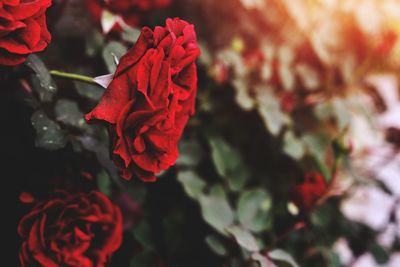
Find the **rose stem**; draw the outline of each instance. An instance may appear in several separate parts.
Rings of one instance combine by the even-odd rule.
[[[51,70],[50,73],[51,75],[65,78],[78,81],[100,86],[100,85],[97,84],[92,77],[82,75],[71,73],[64,72],[56,70]]]

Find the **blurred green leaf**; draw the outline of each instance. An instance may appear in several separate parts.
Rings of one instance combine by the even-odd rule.
[[[277,98],[273,93],[271,87],[265,86],[267,87],[260,87],[256,88],[257,107],[266,127],[271,134],[276,136],[281,131],[282,127],[289,124],[290,120],[287,114],[283,113],[281,109],[279,100]]]
[[[138,181],[128,181],[122,180],[121,183],[124,188],[125,192],[129,194],[129,196],[133,199],[139,204],[143,204],[143,203],[145,200],[147,191],[145,186],[142,182]]]
[[[81,128],[87,125],[83,114],[80,110],[76,102],[64,99],[59,99],[61,100],[58,100],[55,106],[55,110],[56,120],[63,123],[68,126],[76,127],[77,128]]]
[[[240,246],[246,249],[246,250],[254,252],[255,251],[259,251],[259,247],[257,242],[254,236],[248,231],[238,226],[233,226],[225,228],[227,229],[225,230],[232,235]]]
[[[200,196],[199,201],[200,199],[200,203],[202,214],[204,220],[218,231],[224,234],[224,229],[229,226],[233,224],[234,220],[234,214],[226,198],[218,196]]]
[[[88,99],[96,102],[100,100],[101,96],[103,95],[105,90],[99,86],[97,86],[86,83],[75,81],[74,82],[75,88],[79,95]]]
[[[176,165],[179,166],[192,167],[197,165],[200,161],[202,159],[203,153],[202,147],[200,145],[196,140],[192,139],[190,140],[181,140],[179,143],[179,156],[176,162]]]
[[[127,51],[126,47],[119,42],[113,41],[111,41],[104,47],[102,55],[103,55],[103,58],[108,70],[110,73],[114,73],[116,69],[116,60],[119,60]]]
[[[184,253],[186,248],[184,240],[185,240],[184,231],[186,224],[184,214],[178,209],[174,209],[164,218],[163,223],[165,240],[168,253],[171,257]]]
[[[291,265],[289,266],[296,267],[300,267],[289,253],[283,250],[279,249],[276,249],[271,251],[268,254],[270,259],[274,260],[275,261],[282,261],[287,263]]]
[[[36,135],[35,144],[38,147],[44,148],[50,150],[56,150],[62,148],[66,145],[67,141],[66,134],[57,123],[48,118],[48,117],[43,111],[39,110],[33,114],[31,118],[31,122],[36,131]]]
[[[248,172],[242,161],[240,154],[221,138],[219,137],[213,137],[209,139],[210,147],[211,145],[212,158],[217,171],[220,176],[227,179],[230,189],[234,191],[240,191],[243,187],[248,177]]]
[[[26,65],[31,69],[32,69],[35,74],[31,80],[32,86],[35,91],[38,95],[41,101],[48,102],[52,101],[53,97],[57,93],[57,89],[56,85],[43,61],[35,54],[31,54],[26,61]]]
[[[240,195],[238,202],[237,215],[240,223],[245,227],[255,232],[259,232],[268,229],[271,223],[270,219],[270,215],[269,211],[271,207],[271,199],[268,193],[260,189],[245,191]]]
[[[140,221],[140,222],[136,224],[132,231],[133,234],[137,241],[139,241],[142,246],[146,249],[150,250],[155,249],[155,246],[150,226],[147,221],[143,220]]]
[[[291,131],[287,131],[284,136],[284,146],[283,148],[284,152],[290,156],[295,159],[301,159],[303,156],[305,152],[304,146],[301,140],[294,136],[293,132]]]
[[[330,141],[324,134],[320,133],[317,133],[313,134],[306,134],[302,136],[302,139],[305,144],[307,149],[310,153],[318,158],[321,162],[325,162],[325,156],[326,150],[330,145]]]
[[[255,106],[254,102],[255,102],[253,98],[249,95],[249,91],[248,84],[244,77],[239,78],[233,79],[232,83],[236,92],[235,99],[239,106],[245,110],[250,110]]]
[[[253,253],[251,257],[252,257],[253,260],[258,262],[260,266],[261,267],[275,267],[277,266],[273,263],[267,258],[259,253]]]
[[[196,199],[202,194],[204,187],[205,189],[206,184],[195,172],[191,171],[180,171],[177,178],[179,182],[183,185],[185,191],[188,196],[194,199]]]
[[[122,38],[123,40],[130,43],[135,43],[139,37],[141,33],[140,29],[136,28],[128,27],[130,26],[126,25],[123,27]]]
[[[213,235],[208,235],[205,239],[206,242],[212,251],[216,253],[217,255],[224,256],[227,254],[227,250],[222,242],[218,236],[211,234]]]
[[[105,170],[101,170],[97,176],[97,184],[99,191],[105,194],[105,195],[109,196],[111,192],[111,187],[110,189],[111,183],[111,182],[110,178],[108,174]]]
[[[97,30],[92,30],[86,35],[85,36],[85,40],[86,48],[85,46],[86,56],[87,54],[90,58],[91,57],[95,56],[98,51],[100,50],[104,43],[104,38],[102,34]]]
[[[333,109],[332,105],[330,101],[321,101],[314,106],[314,113],[317,118],[322,121],[328,120],[329,118],[333,116]]]
[[[337,97],[332,100],[332,103],[335,117],[340,131],[341,130],[345,129],[349,124],[350,122],[351,115],[347,106],[344,100],[340,98]]]
[[[369,250],[374,257],[377,263],[380,264],[384,264],[388,262],[390,257],[390,253],[377,243],[374,243],[369,246]]]
[[[330,259],[330,265],[328,266],[335,267],[340,267],[342,266],[340,258],[340,256],[336,253],[332,251],[329,253]]]
[[[227,143],[221,138],[219,137],[209,138],[210,145],[212,150],[212,158],[219,175],[225,177],[229,175],[230,171],[234,170],[237,165],[238,165],[240,161],[240,157],[238,153],[231,148],[228,143]]]
[[[130,267],[158,267],[157,258],[154,252],[150,251],[144,251],[134,256],[130,264]]]
[[[220,184],[216,184],[214,185],[210,188],[210,192],[209,192],[211,196],[219,197],[224,198],[226,199],[227,197],[227,193],[225,191],[224,187]]]

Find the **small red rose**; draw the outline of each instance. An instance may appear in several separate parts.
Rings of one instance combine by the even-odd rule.
[[[47,202],[43,202],[36,205],[33,210],[21,219],[18,228],[18,233],[24,240],[20,252],[20,259],[22,267],[29,266],[60,267],[72,266],[75,267],[104,267],[107,260],[120,246],[122,239],[122,226],[123,224],[120,209],[112,204],[110,200],[103,194],[99,192],[94,191],[88,194],[80,193],[71,195],[64,193],[58,197]]]
[[[321,174],[317,173],[306,173],[304,176],[304,180],[299,184],[294,186],[291,191],[291,198],[294,204],[299,208],[301,212],[306,213],[311,212],[318,202],[325,194],[327,190],[327,185],[324,178]]]
[[[51,0],[4,0],[0,2],[0,65],[16,65],[24,62],[29,54],[44,50],[51,41],[51,36],[47,29],[45,11],[51,4]]]
[[[194,115],[197,83],[196,60],[200,53],[197,47],[194,26],[182,20],[176,19],[167,19],[165,27],[156,27],[154,31],[146,27],[143,28],[140,36],[134,47],[121,59],[113,78],[97,106],[86,116],[87,120],[94,119],[106,121],[110,126],[110,134],[113,138],[112,151],[113,159],[119,170],[122,177],[129,180],[133,177],[137,177],[144,181],[155,181],[155,174],[165,170],[175,163],[178,156],[177,145],[190,115]]]
[[[99,24],[102,22],[102,18],[106,12],[112,13],[116,20],[112,24],[107,26],[102,24],[103,30],[106,34],[110,31],[120,31],[122,24],[126,24],[134,27],[139,25],[144,13],[152,10],[157,9],[164,8],[170,5],[171,0],[107,0],[85,0],[86,5],[94,21]]]

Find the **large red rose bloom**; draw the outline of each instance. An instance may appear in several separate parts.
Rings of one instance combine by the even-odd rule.
[[[47,29],[45,11],[51,4],[51,0],[4,0],[0,2],[0,65],[16,65],[25,61],[27,56],[32,53],[44,50],[51,41],[51,36]]]
[[[143,28],[140,36],[134,47],[122,58],[112,81],[97,106],[85,117],[89,120],[94,119],[106,121],[110,126],[110,133],[113,138],[113,157],[122,177],[129,180],[133,177],[137,177],[144,181],[155,181],[155,175],[174,164],[178,156],[177,144],[190,115],[194,114],[197,79],[195,59],[201,54],[196,43],[196,37],[193,25],[177,18],[166,20],[166,27],[156,27],[154,31],[146,27]]]
[[[18,229],[18,233],[24,240],[20,253],[21,267],[30,266],[61,267],[71,266],[78,267],[104,267],[107,260],[120,245],[122,240],[122,226],[123,224],[120,209],[112,204],[106,196],[99,192],[94,191],[88,194],[81,193],[72,195],[64,194],[47,202],[39,203],[31,212],[21,219]]]

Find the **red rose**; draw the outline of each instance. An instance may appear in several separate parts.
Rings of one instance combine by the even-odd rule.
[[[81,193],[73,195],[65,194],[48,202],[39,203],[30,213],[23,217],[18,226],[18,233],[24,240],[20,252],[20,258],[22,266],[34,266],[57,267],[71,266],[78,267],[103,267],[107,259],[113,252],[119,248],[122,240],[122,216],[119,208],[113,205],[105,195],[99,192],[92,192],[88,194]]]
[[[304,181],[300,184],[293,187],[291,191],[291,197],[293,202],[303,213],[307,213],[311,211],[315,207],[317,203],[325,194],[327,189],[327,185],[323,176],[317,173],[306,173],[304,177]]]
[[[162,8],[166,7],[170,4],[171,0],[111,0],[107,1],[103,0],[84,0],[92,17],[96,23],[100,23],[102,18],[103,12],[107,11],[121,18],[123,23],[125,23],[131,26],[136,26],[139,24],[141,17],[143,13],[154,9]],[[116,30],[121,28],[117,21],[117,25],[112,25],[110,29],[102,29],[107,32],[113,29]]]
[[[114,140],[113,145],[113,157],[122,177],[128,180],[135,176],[144,181],[155,181],[155,175],[174,164],[178,156],[177,144],[190,115],[194,114],[197,82],[197,77],[195,61],[200,52],[196,45],[196,37],[193,25],[176,18],[166,20],[166,27],[156,27],[154,31],[146,27],[143,28],[140,36],[134,47],[121,59],[113,79],[97,106],[86,116],[87,120],[93,119],[104,120],[110,124],[110,133]]]
[[[0,2],[0,65],[16,65],[24,62],[27,56],[32,53],[44,50],[50,42],[51,36],[47,29],[45,11],[51,4],[51,0],[4,0]]]

